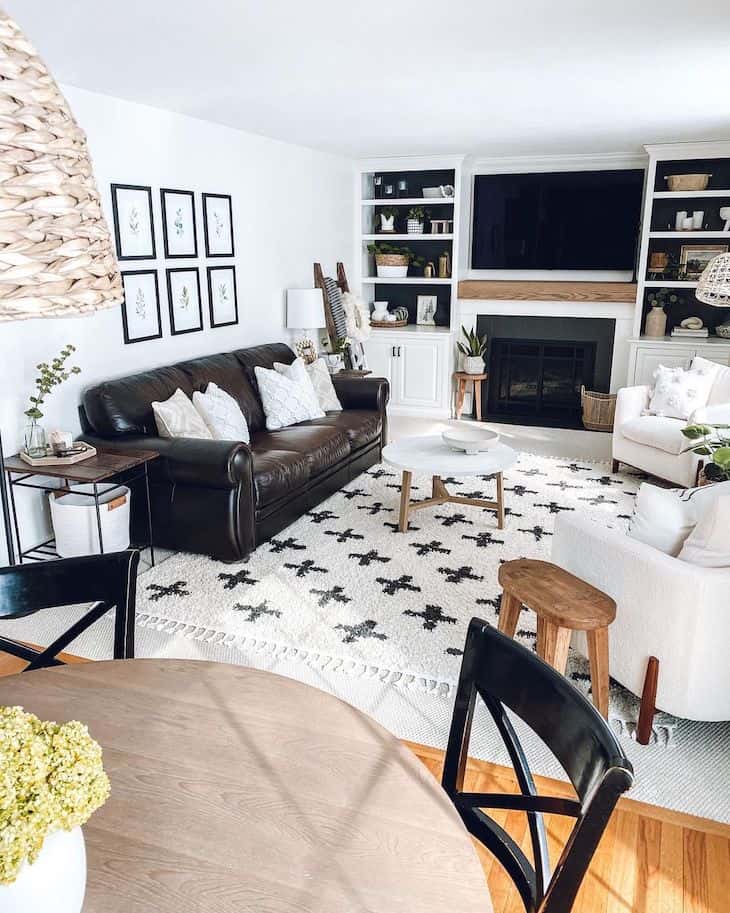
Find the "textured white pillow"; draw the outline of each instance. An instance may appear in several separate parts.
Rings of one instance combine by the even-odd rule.
[[[703,517],[688,536],[678,556],[680,560],[704,567],[719,568],[730,567],[730,540],[727,535],[730,528],[730,495],[718,498],[712,507],[706,511]]]
[[[323,417],[324,413],[320,407],[314,388],[301,359],[297,359],[290,365],[282,373],[257,366],[254,369],[266,419],[267,430],[276,430],[308,420]]]
[[[318,359],[310,364],[305,364],[305,368],[311,381],[320,406],[325,412],[336,411],[342,411],[342,406],[338,398],[329,372],[323,359]],[[282,363],[275,362],[273,366],[276,371],[285,375],[290,366]]]
[[[689,489],[665,489],[646,483],[641,484],[637,495],[634,513],[629,526],[628,535],[667,554],[678,556],[687,538],[710,510],[721,495],[730,496],[730,481]]]
[[[250,442],[250,436],[246,420],[237,402],[232,396],[212,382],[208,382],[205,393],[197,391],[193,393],[193,405],[200,415],[214,439],[219,440]]]
[[[714,374],[685,370],[681,367],[671,368],[661,365],[654,372],[655,385],[651,395],[649,410],[652,414],[683,419],[688,419],[693,412],[706,404],[713,384]]]
[[[695,356],[690,367],[693,372],[708,373],[712,375],[712,385],[706,406],[713,406],[721,404],[730,404],[730,367],[713,362],[700,356]]]
[[[178,388],[168,400],[151,402],[152,407],[159,435],[164,438],[183,438],[212,439],[212,434],[188,397]]]

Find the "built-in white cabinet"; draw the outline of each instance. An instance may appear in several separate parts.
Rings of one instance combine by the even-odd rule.
[[[647,337],[630,340],[629,375],[628,382],[629,386],[648,384],[652,384],[654,372],[659,365],[670,367],[688,367],[693,357],[697,355],[724,365],[730,365],[730,342],[716,338],[709,341],[701,340],[694,344],[685,340],[677,341],[665,338],[652,339]]]
[[[422,414],[437,417],[448,417],[450,413],[451,385],[451,333],[437,330],[431,331],[414,329],[408,331],[386,330],[374,331],[365,345],[368,368],[377,376],[386,377],[390,383],[389,411],[400,414]]]

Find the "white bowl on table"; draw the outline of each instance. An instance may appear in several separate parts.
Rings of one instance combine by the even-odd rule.
[[[499,443],[500,435],[496,432],[486,429],[470,427],[463,428],[450,428],[442,432],[442,439],[451,449],[464,452],[468,454],[474,454],[490,450]]]

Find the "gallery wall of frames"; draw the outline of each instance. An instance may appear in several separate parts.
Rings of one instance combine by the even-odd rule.
[[[224,261],[234,258],[235,251],[231,195],[216,193],[200,193],[182,189],[160,188],[161,238],[166,264],[163,278],[158,268],[144,268],[144,261],[156,261],[160,235],[156,229],[152,203],[153,191],[151,186],[112,183],[111,190],[115,243],[123,281],[122,328],[125,345],[163,338],[162,297],[166,299],[171,336],[200,332],[204,329],[204,311],[211,329],[238,324],[238,308],[235,265]],[[198,212],[202,221],[202,241],[198,227]]]

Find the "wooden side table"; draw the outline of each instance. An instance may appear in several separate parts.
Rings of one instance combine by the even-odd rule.
[[[482,382],[488,377],[488,373],[478,374],[471,374],[464,372],[456,371],[453,375],[457,385],[456,394],[456,418],[460,420],[463,409],[464,399],[467,388],[467,383],[472,380],[474,392],[477,419],[481,420],[482,416],[481,399],[481,390]]]
[[[533,610],[537,616],[537,654],[563,675],[567,664],[568,650],[572,630],[584,630],[587,636],[592,692],[595,705],[604,718],[608,717],[609,671],[608,627],[615,618],[617,605],[611,597],[565,570],[548,562],[529,559],[518,559],[507,562],[500,567],[498,577],[503,590],[499,621],[499,631],[513,638],[523,606]]]

